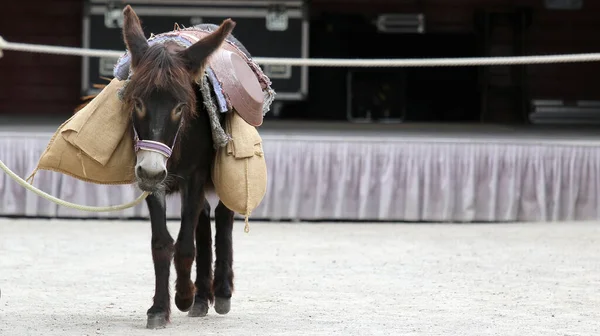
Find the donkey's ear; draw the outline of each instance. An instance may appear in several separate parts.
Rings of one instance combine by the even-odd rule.
[[[186,65],[188,69],[195,77],[199,71],[203,68],[210,55],[220,48],[222,44],[232,31],[237,23],[230,19],[225,19],[217,30],[206,36],[194,44],[183,51],[182,55],[186,62]]]
[[[131,64],[132,68],[137,66],[142,57],[147,50],[149,46],[142,29],[139,18],[129,4],[124,8],[123,15],[124,13],[123,32],[123,38],[131,56]]]

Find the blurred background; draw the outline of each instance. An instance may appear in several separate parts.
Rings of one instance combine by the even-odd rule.
[[[269,168],[269,191],[253,217],[274,220],[485,221],[598,219],[598,146],[596,126],[600,120],[600,62],[554,64],[457,67],[351,67],[263,66],[278,96],[261,129]],[[165,0],[28,0],[11,3],[0,12],[0,35],[10,42],[124,51],[121,35],[122,8],[130,3],[142,20],[146,36],[172,30],[175,23],[187,27],[201,23],[219,23],[229,16],[238,23],[233,33],[255,57],[368,59],[373,58],[449,58],[590,53],[600,51],[600,2],[585,0],[311,0],[245,0],[241,1]],[[6,51],[0,61],[0,159],[22,177],[30,175],[56,127],[71,115],[84,96],[98,92],[94,85],[107,83],[102,77],[111,77],[115,59]],[[142,206],[112,214],[89,214],[59,207],[35,196],[1,174],[0,179],[0,215],[46,217],[146,217],[146,210]],[[90,205],[105,205],[129,201],[138,194],[132,187],[91,185],[49,172],[40,172],[35,185],[60,198]],[[177,198],[170,200],[169,216],[178,217]]]

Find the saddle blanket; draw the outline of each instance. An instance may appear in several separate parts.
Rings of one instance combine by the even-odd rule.
[[[226,39],[222,47],[225,49],[235,53],[244,59],[256,76],[258,82],[264,93],[264,99],[261,118],[268,112],[275,97],[275,92],[271,87],[271,81],[264,73],[258,64],[252,60],[251,56],[247,49],[231,34]],[[202,38],[208,35],[219,27],[213,24],[201,24],[187,28],[177,28],[172,31],[150,36],[148,43],[152,45],[169,41],[176,43],[185,48],[190,46]],[[206,70],[206,74],[210,80],[218,106],[219,112],[223,113],[230,112],[232,108],[231,102],[227,99],[227,95],[236,93],[225,92],[219,82],[219,78],[225,76],[226,74],[213,70],[209,65]],[[120,80],[128,80],[131,75],[129,52],[126,52],[116,63],[113,71],[114,77]]]

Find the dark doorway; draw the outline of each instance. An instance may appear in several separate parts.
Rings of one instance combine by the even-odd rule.
[[[370,109],[369,104],[387,104],[387,110],[392,119],[403,119],[407,121],[432,122],[467,122],[479,120],[479,95],[477,91],[477,68],[471,67],[399,68],[358,68],[310,67],[309,72],[309,98],[307,102],[288,106],[282,113],[282,118],[288,118],[318,120],[347,120],[347,105],[349,93],[348,77],[354,78],[352,88],[361,92],[351,92],[354,112],[360,114]],[[476,56],[477,52],[475,34],[384,34],[377,31],[376,27],[372,22],[374,18],[359,14],[345,14],[323,13],[317,17],[312,17],[310,32],[310,58],[415,58],[470,57]],[[383,102],[379,97],[384,94],[389,96],[398,94]],[[348,72],[361,74],[357,76],[348,76]]]

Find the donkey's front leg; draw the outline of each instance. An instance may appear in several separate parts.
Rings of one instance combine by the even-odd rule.
[[[194,302],[195,286],[191,279],[191,270],[195,255],[195,247],[194,240],[196,227],[198,223],[199,214],[203,207],[204,200],[203,177],[196,173],[181,183],[181,226],[175,246],[175,268],[177,273],[175,303],[179,310],[185,312],[189,310]]]
[[[152,307],[147,311],[147,328],[164,328],[170,319],[169,277],[171,261],[173,254],[173,240],[166,225],[166,217],[165,196],[163,192],[149,195],[146,199],[150,215],[152,232],[151,245],[155,276],[155,293]]]

